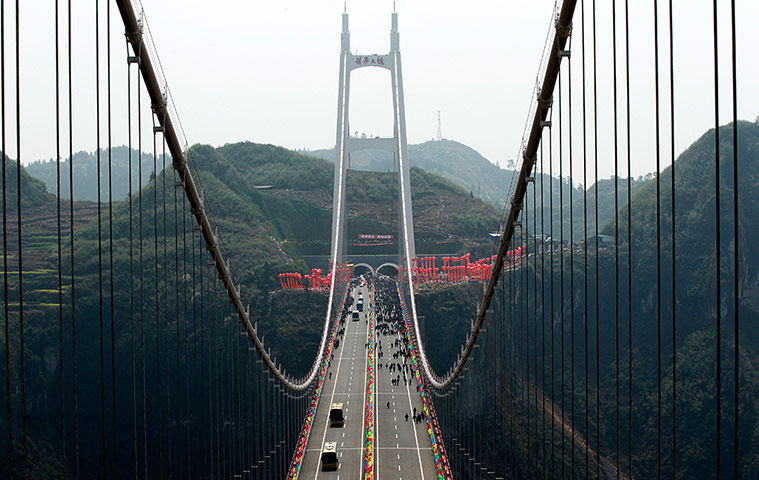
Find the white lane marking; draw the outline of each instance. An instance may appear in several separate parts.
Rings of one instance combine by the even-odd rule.
[[[334,381],[329,403],[326,404],[330,406],[334,398],[340,372],[340,367],[342,360],[342,355],[340,355],[338,361],[337,370]],[[329,417],[328,415],[325,421],[325,426],[323,435],[322,440],[319,447],[323,446],[326,438],[326,434],[329,428]],[[317,466],[314,477],[314,480],[318,480],[317,479],[319,472],[318,466],[319,462],[317,462]],[[342,354],[342,347],[341,352]]]
[[[412,422],[412,428],[414,435],[415,442],[418,460],[419,470],[419,478],[423,478],[424,475],[423,472],[421,456],[417,432],[415,427]],[[406,388],[407,395],[409,408],[409,412],[413,411],[413,407],[411,399],[410,390],[410,385],[407,385]]]

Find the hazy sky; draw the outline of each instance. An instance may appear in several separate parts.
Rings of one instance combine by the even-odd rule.
[[[342,0],[292,0],[263,2],[179,0],[143,0],[145,11],[189,143],[207,143],[215,146],[244,140],[281,145],[293,149],[331,148],[335,139]],[[441,110],[443,136],[467,144],[500,165],[517,156],[554,4],[552,0],[508,1],[397,0],[409,143],[420,143],[436,136],[437,110]],[[55,45],[53,0],[21,3],[21,37],[22,161],[55,157]],[[714,124],[711,0],[695,0],[675,5],[676,150],[680,152]],[[634,176],[654,170],[653,49],[653,1],[630,1],[630,35],[633,155]],[[96,149],[95,124],[94,15],[91,2],[75,2],[72,12],[73,140],[74,151]],[[393,130],[389,72],[379,69],[362,69],[353,73],[351,96],[351,131],[388,136]],[[611,3],[598,1],[598,61],[599,177],[606,177],[612,172]],[[759,2],[738,0],[738,68],[739,118],[754,119],[759,113],[753,33],[759,13]],[[387,53],[393,0],[348,1],[352,50],[362,53]],[[126,143],[126,52],[120,15],[112,5],[112,99],[113,145]],[[721,124],[730,121],[729,1],[720,1]],[[581,110],[581,20],[579,4],[572,37],[573,98],[575,122]],[[61,9],[61,109],[67,115],[66,12]],[[101,2],[101,128],[105,130],[105,4]],[[667,30],[661,30],[661,87],[668,90]],[[624,55],[623,2],[618,1],[618,55]],[[14,111],[12,56],[8,56],[8,112]],[[592,48],[590,2],[586,7],[587,49]],[[68,156],[68,128],[64,117],[62,128],[62,156]],[[667,26],[666,2],[661,1],[660,30]],[[586,105],[592,111],[592,85],[588,83]],[[619,57],[619,82],[624,80],[624,58]],[[662,123],[669,126],[668,112],[661,111]],[[586,80],[592,82],[592,66],[588,62]],[[150,126],[149,108],[143,107],[143,115]],[[661,93],[663,106],[669,103],[668,93]],[[9,145],[8,154],[15,158],[15,147]],[[10,25],[5,35],[14,35]]]

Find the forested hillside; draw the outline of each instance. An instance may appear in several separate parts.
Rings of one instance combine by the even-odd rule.
[[[586,228],[589,236],[595,234],[596,195],[599,199],[598,206],[599,231],[614,214],[616,208],[621,207],[627,200],[627,178],[617,178],[618,202],[614,203],[614,178],[600,179],[585,190],[577,177],[570,183],[565,171],[562,180],[558,178],[558,166],[551,170],[546,162],[543,173],[535,174],[536,204],[525,205],[526,212],[530,214],[530,221],[536,220],[537,232],[559,238],[562,224],[567,241],[570,236],[570,227],[574,239],[579,240],[585,236]],[[506,168],[496,165],[471,148],[456,141],[445,139],[407,146],[410,165],[443,177],[489,203],[500,211],[503,207],[512,181],[516,172],[512,163]],[[351,153],[350,164],[353,169],[380,172],[393,171],[392,156],[387,152],[370,150]],[[653,177],[649,175],[630,179],[630,190],[633,194]],[[334,163],[335,154],[333,149],[305,152]],[[583,210],[587,210],[587,226],[577,220],[585,217]],[[575,221],[570,223],[570,209]]]
[[[25,377],[30,478],[74,478],[73,465],[62,471],[59,430],[48,422],[59,421],[60,402],[48,400],[65,397],[67,413],[73,411],[74,377],[79,405],[78,428],[83,438],[98,438],[100,404],[100,370],[113,367],[116,379],[136,378],[136,395],[152,406],[159,402],[159,378],[164,385],[162,394],[191,405],[193,392],[204,387],[183,382],[182,375],[166,389],[166,368],[195,379],[197,356],[226,351],[221,326],[235,322],[217,282],[200,235],[171,168],[153,177],[151,163],[145,186],[126,199],[114,198],[113,208],[86,201],[59,201],[42,183],[21,169],[25,335]],[[280,362],[295,376],[303,375],[312,364],[326,310],[327,296],[313,292],[280,292],[278,274],[287,271],[310,271],[300,255],[310,248],[326,252],[330,237],[332,164],[276,147],[246,143],[214,148],[198,145],[190,151],[220,230],[258,327]],[[495,210],[442,178],[414,169],[411,180],[418,221],[417,230],[427,238],[455,239],[459,247],[491,246],[486,234],[498,222]],[[349,232],[384,231],[395,227],[394,177],[379,173],[351,172],[348,179]],[[16,204],[16,164],[8,160],[7,183],[9,295],[9,338],[0,340],[13,346],[9,354],[14,365],[20,364],[19,293]],[[118,413],[115,431],[132,431],[132,382],[121,381],[112,385]],[[85,471],[100,471],[99,445],[78,445]],[[77,185],[93,178],[90,172],[80,178],[75,168],[75,200],[79,195]],[[18,418],[21,392],[13,391],[13,418]],[[131,449],[128,436],[119,437],[117,449]],[[129,174],[114,173],[113,181],[123,187]],[[22,461],[21,443],[13,448],[14,463]],[[7,445],[0,445],[0,461],[7,461]],[[74,345],[79,369],[75,378],[73,369]],[[172,435],[182,435],[182,426],[174,425]],[[150,437],[146,446],[151,449],[159,439]],[[73,210],[73,241],[68,215]],[[74,442],[69,442],[69,457],[73,458]],[[186,409],[182,422],[192,422]],[[0,428],[6,429],[5,416],[1,416]]]

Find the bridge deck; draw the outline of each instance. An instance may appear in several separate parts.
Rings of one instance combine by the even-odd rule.
[[[422,401],[410,374],[410,359],[405,362],[409,366],[405,376],[410,380],[405,386],[403,374],[396,369],[391,373],[388,366],[391,362],[404,365],[403,358],[394,359],[393,354],[399,351],[401,347],[391,347],[395,341],[402,339],[398,333],[386,334],[378,333],[377,340],[382,346],[383,357],[376,361],[382,364],[382,368],[376,370],[376,415],[375,440],[377,447],[375,451],[375,479],[427,479],[436,478],[431,445],[425,422],[416,423],[413,417],[414,409],[417,413],[422,411]],[[399,380],[398,385],[391,384],[393,379]]]
[[[351,321],[350,314],[346,320],[344,334],[338,336],[340,343],[333,351],[334,356],[331,361],[298,479],[361,479],[364,442],[363,437],[367,350],[369,301],[368,287],[363,286],[365,309],[360,315],[359,321]],[[398,334],[379,335],[376,339],[382,343],[383,358],[378,360],[384,367],[380,370],[376,370],[375,475],[375,479],[408,479],[435,478],[433,458],[428,435],[424,423],[415,424],[412,417],[413,409],[421,411],[421,400],[413,385],[404,386],[403,374],[397,371],[390,373],[387,366],[391,361],[403,363],[403,359],[393,360],[391,355],[399,349],[390,345],[399,338]],[[321,471],[320,454],[324,442],[336,442],[340,464],[336,471]],[[345,422],[343,427],[329,427],[328,414],[332,402],[344,402]],[[392,385],[391,379],[400,374],[399,386]],[[351,292],[355,305],[358,293],[355,287]],[[405,416],[408,412],[408,422]]]

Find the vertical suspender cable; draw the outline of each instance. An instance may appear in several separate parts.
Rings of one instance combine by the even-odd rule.
[[[98,288],[99,336],[100,358],[100,383],[101,437],[103,478],[107,476],[106,420],[105,403],[104,343],[103,294],[102,222],[101,174],[101,146],[100,123],[100,77],[99,4],[99,0],[94,0],[95,4],[95,66],[96,134],[97,210],[98,254]]]
[[[143,452],[144,470],[145,478],[148,478],[148,460],[147,437],[146,368],[145,312],[144,282],[143,221],[142,194],[143,187],[142,174],[143,167],[142,162],[143,153],[142,144],[141,86],[142,76],[138,74],[137,85],[137,122],[138,144],[138,199],[139,221],[139,251],[140,293],[140,325],[141,347],[142,387],[142,409],[143,431]]]
[[[176,169],[173,169],[174,181],[174,217],[175,261],[175,312],[176,334],[176,360],[177,388],[178,418],[177,425],[179,452],[179,461],[177,467],[178,475],[181,479],[182,471],[182,437],[181,428],[182,408],[180,374],[181,376],[180,340],[179,285],[179,229],[177,185],[178,185]]]
[[[660,175],[661,171],[660,160],[660,117],[659,94],[659,45],[658,22],[658,1],[654,0],[653,6],[654,32],[655,110],[655,129],[656,149],[655,153],[656,163],[655,173],[656,197],[656,255],[657,311],[656,315],[657,321],[657,479],[661,480],[662,474],[662,334],[661,311],[661,223],[660,186]]]
[[[505,316],[505,278],[500,284],[500,301],[496,305],[500,314],[499,329],[499,345],[501,364],[499,388],[499,392],[501,400],[501,415],[503,428],[508,436],[508,425],[507,408],[509,408],[509,403],[506,395],[507,367],[507,354],[509,350],[506,341],[506,334],[507,330]],[[503,442],[504,474],[508,466],[509,454],[508,445],[514,445],[510,442]],[[452,401],[453,395],[451,395],[445,400],[449,408],[449,417],[451,428],[454,424],[454,417],[450,413],[450,408]],[[456,471],[458,466],[458,461],[456,464]]]
[[[235,455],[233,459],[236,471],[240,474],[242,469],[240,459],[242,452],[240,446],[240,410],[239,406],[240,396],[239,346],[240,335],[237,333],[236,326],[230,320],[230,333],[233,343],[232,347],[233,359],[232,370],[234,377],[232,382],[234,405],[234,414],[232,422],[235,440]]]
[[[211,329],[209,339],[213,343],[209,345],[211,356],[211,377],[209,380],[213,390],[211,393],[212,415],[212,440],[215,439],[212,443],[212,455],[211,459],[212,467],[212,472],[211,479],[218,473],[220,476],[222,460],[220,454],[220,446],[221,440],[219,422],[219,387],[221,383],[219,380],[219,352],[220,354],[218,329],[219,323],[219,299],[218,280],[215,273],[210,279],[213,283],[211,297],[213,301],[212,306],[212,317],[210,320]]]
[[[550,395],[553,402],[556,397],[554,389],[555,383],[555,348],[554,333],[555,329],[554,324],[555,319],[554,302],[554,249],[555,239],[553,229],[554,225],[553,214],[554,207],[553,194],[553,187],[554,183],[553,172],[553,140],[552,127],[549,127],[549,182],[549,224],[550,242],[549,246],[550,250],[549,260],[550,268],[550,320],[551,364],[550,368],[551,376],[551,391]],[[552,422],[551,431],[551,477],[555,478],[555,433],[556,429],[555,422]],[[554,110],[551,109],[551,116]],[[560,431],[560,435],[564,434]]]
[[[719,103],[718,38],[718,19],[717,0],[713,0],[713,41],[714,63],[714,93],[715,101],[714,106],[715,126],[715,205],[715,284],[716,290],[715,294],[716,310],[716,476],[718,480],[721,478],[721,401],[722,395],[721,388],[721,325],[722,321],[721,306],[721,226],[720,203],[720,174],[719,161],[720,147],[719,124]]]
[[[61,140],[60,125],[60,66],[59,43],[59,7],[58,0],[55,1],[55,19],[56,95],[56,183],[57,235],[58,310],[59,322],[59,351],[61,402],[61,443],[62,477],[66,480],[68,471],[67,460],[66,433],[64,353],[63,332],[63,300],[62,259],[61,192],[61,159],[60,144]],[[3,141],[2,153],[3,157],[3,166],[5,167],[5,150]],[[7,290],[4,298],[7,309]],[[7,172],[3,169],[3,180]],[[9,334],[6,329],[6,339]],[[9,456],[9,466],[12,460]],[[6,262],[7,255],[3,255]],[[4,105],[2,114],[4,118]],[[3,237],[5,243],[5,231]],[[11,472],[9,478],[13,477]],[[7,251],[4,247],[3,252]]]
[[[118,479],[118,458],[116,418],[116,378],[115,359],[116,355],[115,344],[115,307],[113,245],[113,202],[112,173],[112,123],[111,84],[111,34],[110,27],[111,23],[110,8],[111,3],[107,2],[106,18],[107,26],[106,32],[107,38],[107,115],[108,137],[108,181],[109,203],[109,269],[111,338],[110,336],[111,358],[111,371],[112,381],[111,385],[112,405],[112,433],[113,455],[113,471],[114,479]]]
[[[193,327],[193,386],[193,418],[190,424],[195,431],[195,442],[194,449],[195,455],[190,456],[194,465],[193,471],[198,471],[198,454],[199,442],[197,425],[198,417],[198,362],[197,339],[197,325],[196,282],[196,273],[195,230],[194,225],[191,231],[192,259],[192,305]]]
[[[132,180],[133,176],[132,167],[132,147],[131,90],[131,63],[128,63],[127,80],[127,100],[128,106],[127,110],[128,130],[128,177],[129,191],[128,195],[129,201],[129,236],[130,276],[129,280],[130,286],[130,331],[131,351],[132,373],[132,391],[133,435],[133,452],[134,474],[137,478],[139,469],[138,465],[137,428],[137,400],[136,377],[135,327],[134,288],[134,266],[133,223],[133,191]],[[127,50],[130,48],[127,40]]]
[[[187,202],[184,197],[182,200],[182,241],[183,245],[182,252],[183,274],[182,278],[183,290],[183,307],[184,329],[184,389],[185,391],[184,416],[180,416],[180,428],[184,433],[187,457],[184,462],[181,462],[182,466],[186,467],[188,476],[190,472],[189,463],[191,461],[189,449],[191,441],[189,433],[188,421],[190,409],[189,388],[189,369],[188,334],[189,324],[187,306],[188,301],[187,296],[187,243],[186,239],[187,227],[186,221],[187,217]]]
[[[221,330],[220,335],[221,344],[222,348],[219,349],[221,354],[218,365],[219,388],[221,396],[219,405],[220,411],[220,444],[221,450],[219,458],[220,462],[220,471],[222,478],[228,478],[231,476],[227,470],[229,464],[228,451],[228,444],[226,431],[227,417],[227,397],[226,392],[228,368],[226,360],[228,349],[228,342],[225,329],[226,323],[225,317],[226,313],[224,307],[226,306],[222,304],[220,308],[219,326]]]
[[[572,84],[573,80],[572,71],[571,54],[567,56],[568,86],[568,112],[569,154],[569,210],[570,220],[569,224],[570,248],[569,252],[570,264],[570,355],[570,423],[573,433],[575,426],[575,311],[575,303],[574,290],[575,286],[574,263],[574,194],[573,144],[572,111]],[[570,443],[570,459],[572,467],[571,469],[574,473],[574,461],[575,442],[573,436]],[[570,35],[568,50],[571,50],[571,37]]]
[[[168,478],[172,478],[172,461],[171,424],[172,420],[171,405],[171,394],[169,352],[169,333],[170,329],[169,320],[169,295],[168,272],[169,268],[168,255],[167,212],[167,188],[166,184],[168,173],[166,159],[166,137],[162,134],[162,192],[163,196],[162,200],[163,226],[163,254],[164,276],[163,280],[164,288],[164,328],[165,332],[164,345],[165,378],[166,386],[166,395],[167,417],[166,427],[167,439],[167,472]]]
[[[4,316],[5,353],[7,434],[8,452],[8,464],[9,478],[13,478],[13,450],[12,415],[10,385],[10,342],[8,296],[9,292],[8,283],[7,209],[7,163],[5,121],[5,38],[4,30],[5,22],[5,14],[4,1],[0,1],[0,102],[1,106],[0,111],[1,120],[2,164],[3,230],[3,260]]]
[[[216,366],[215,379],[214,383],[216,392],[217,445],[218,475],[223,478],[226,478],[224,466],[225,464],[224,451],[224,431],[223,392],[222,388],[224,384],[222,359],[223,351],[222,333],[220,330],[222,326],[222,307],[220,299],[219,278],[215,278],[215,286],[214,297],[216,304],[216,317],[214,321],[215,331],[214,338],[218,347],[216,349]]]
[[[598,190],[598,122],[597,93],[597,59],[596,48],[597,44],[596,13],[596,0],[593,0],[592,7],[593,49],[593,107],[594,137],[594,210],[595,286],[595,344],[595,377],[596,383],[595,387],[596,427],[596,478],[600,478],[600,453],[601,449],[600,436],[600,312],[599,289],[599,224],[598,205],[599,201]],[[587,443],[590,443],[590,432],[588,431]]]
[[[738,158],[737,151],[738,147],[737,86],[735,6],[735,0],[731,0],[731,24],[732,88],[733,96],[732,100],[733,152],[733,219],[734,293],[733,298],[734,320],[734,415],[733,422],[734,426],[733,437],[734,447],[733,470],[737,477],[739,470],[739,459],[740,455],[739,444],[739,410],[740,404],[739,349],[740,345],[739,338],[739,254],[739,226],[738,193],[739,189],[738,180]]]
[[[583,156],[583,250],[584,257],[583,264],[584,288],[583,286],[584,302],[583,312],[584,316],[584,388],[585,392],[584,407],[584,426],[586,437],[589,431],[589,375],[588,334],[588,254],[587,197],[587,147],[586,108],[586,54],[585,41],[586,35],[584,1],[581,1],[582,55],[582,122]],[[585,478],[589,479],[589,445],[586,440],[584,456],[585,470]]]
[[[152,115],[153,125],[153,186],[154,202],[153,209],[154,231],[154,250],[153,254],[154,258],[155,283],[154,288],[155,318],[156,354],[156,391],[157,413],[158,449],[159,467],[159,477],[163,479],[163,450],[162,427],[161,395],[160,328],[159,289],[158,256],[158,195],[157,162],[157,149],[156,140],[157,132],[155,119],[155,115]]]
[[[615,290],[615,409],[615,479],[619,480],[620,476],[620,366],[619,351],[620,347],[619,334],[619,208],[619,175],[618,152],[618,99],[617,74],[616,0],[612,0],[612,44],[613,96],[614,168],[614,207],[615,213],[614,220]]]
[[[531,383],[530,376],[530,311],[529,307],[530,303],[530,279],[527,273],[527,263],[525,260],[520,267],[521,272],[521,276],[524,281],[524,306],[525,348],[525,363],[527,367],[527,373],[525,376],[525,386],[527,414],[527,455],[528,477],[532,468],[532,444],[530,440],[530,436],[532,432],[532,427],[530,421],[532,410],[530,399],[530,391],[528,387]],[[521,215],[524,225],[522,229],[522,242],[525,247],[523,251],[523,257],[527,258],[527,252],[529,225],[527,224],[529,217],[526,212],[526,201]],[[481,356],[485,356],[484,350]]]
[[[542,391],[544,420],[542,425],[544,442],[543,457],[543,476],[545,479],[548,461],[548,448],[545,444],[546,440],[546,415],[547,411],[546,404],[546,339],[545,326],[546,320],[545,309],[545,242],[546,238],[545,231],[545,206],[544,199],[545,181],[543,137],[543,130],[541,130],[540,155],[540,167],[539,171],[540,181],[541,230],[540,231],[542,242],[540,251],[541,279],[541,306],[540,310],[541,314],[541,345]],[[553,432],[553,423],[552,418],[548,418],[551,420],[551,432]],[[549,368],[549,373],[552,373]]]
[[[675,98],[674,86],[673,27],[673,17],[672,0],[669,0],[669,63],[670,69],[669,73],[670,79],[670,133],[671,181],[670,185],[671,195],[671,241],[672,251],[671,255],[672,287],[671,293],[672,309],[672,478],[677,480],[677,349],[677,310],[676,287],[676,221],[675,164],[675,110],[674,106]]]
[[[629,478],[633,478],[633,465],[632,461],[633,451],[633,366],[632,343],[632,252],[631,217],[632,213],[631,192],[631,155],[630,142],[631,138],[630,117],[630,66],[629,43],[629,1],[625,0],[625,67],[626,85],[625,90],[626,112],[626,143],[627,149],[626,153],[627,167],[627,255],[627,298],[628,362],[628,452]]]
[[[69,208],[70,248],[71,299],[72,319],[72,359],[73,369],[72,373],[73,379],[74,417],[75,457],[75,467],[76,479],[80,477],[79,433],[78,410],[77,365],[76,340],[76,296],[75,283],[74,217],[73,158],[73,123],[72,46],[71,0],[69,0],[67,12],[68,58],[68,103],[69,109],[68,113],[69,135],[69,191],[70,195]]]
[[[210,435],[207,431],[207,424],[206,420],[207,412],[210,407],[206,401],[206,371],[205,338],[205,325],[206,313],[205,308],[206,304],[205,297],[206,296],[204,276],[205,264],[203,261],[203,249],[199,248],[199,257],[200,263],[199,267],[200,283],[200,340],[201,362],[201,384],[200,388],[201,404],[201,433],[202,441],[200,447],[203,457],[203,463],[202,476],[207,478],[208,474],[208,458],[207,453],[208,447],[207,440]],[[203,241],[202,236],[199,241]]]
[[[534,179],[535,175],[533,174],[532,186],[533,212],[533,289],[533,320],[535,332],[534,337],[534,354],[535,380],[534,384],[536,393],[535,398],[536,432],[536,439],[538,436],[538,414],[540,417],[542,430],[541,441],[537,444],[545,453],[545,411],[541,407],[541,403],[537,393],[538,389],[538,313],[538,284],[537,261],[538,250],[537,203],[537,196],[536,183]],[[539,461],[540,457],[539,449],[536,453],[536,476],[538,471],[543,471],[543,475],[545,474]],[[493,344],[491,356],[496,354],[495,345]],[[541,380],[544,376],[544,371],[541,363]],[[540,396],[544,398],[544,390],[540,389]],[[494,332],[491,332],[491,336],[494,337]],[[543,339],[541,335],[541,346]]]
[[[27,417],[25,368],[24,302],[23,271],[22,224],[22,196],[21,173],[22,166],[21,143],[20,65],[19,28],[19,0],[16,0],[15,11],[15,31],[16,43],[15,47],[16,65],[16,133],[17,155],[17,210],[18,232],[18,270],[19,312],[20,363],[21,389],[22,410],[21,415],[22,423],[23,445],[24,479],[28,478],[28,450],[27,427]]]
[[[564,236],[563,193],[564,189],[563,180],[563,113],[562,102],[563,104],[561,67],[559,67],[558,74],[558,94],[559,144],[558,148],[559,176],[558,180],[559,188],[559,229],[560,247],[559,260],[560,268],[559,272],[560,292],[559,298],[560,312],[560,340],[561,344],[560,351],[560,364],[561,378],[560,389],[561,401],[560,399],[561,413],[560,420],[562,425],[564,425],[565,374],[564,343],[564,320],[565,316],[564,311]],[[562,453],[562,478],[564,475],[566,460],[565,456],[566,436],[562,433],[561,437]]]

